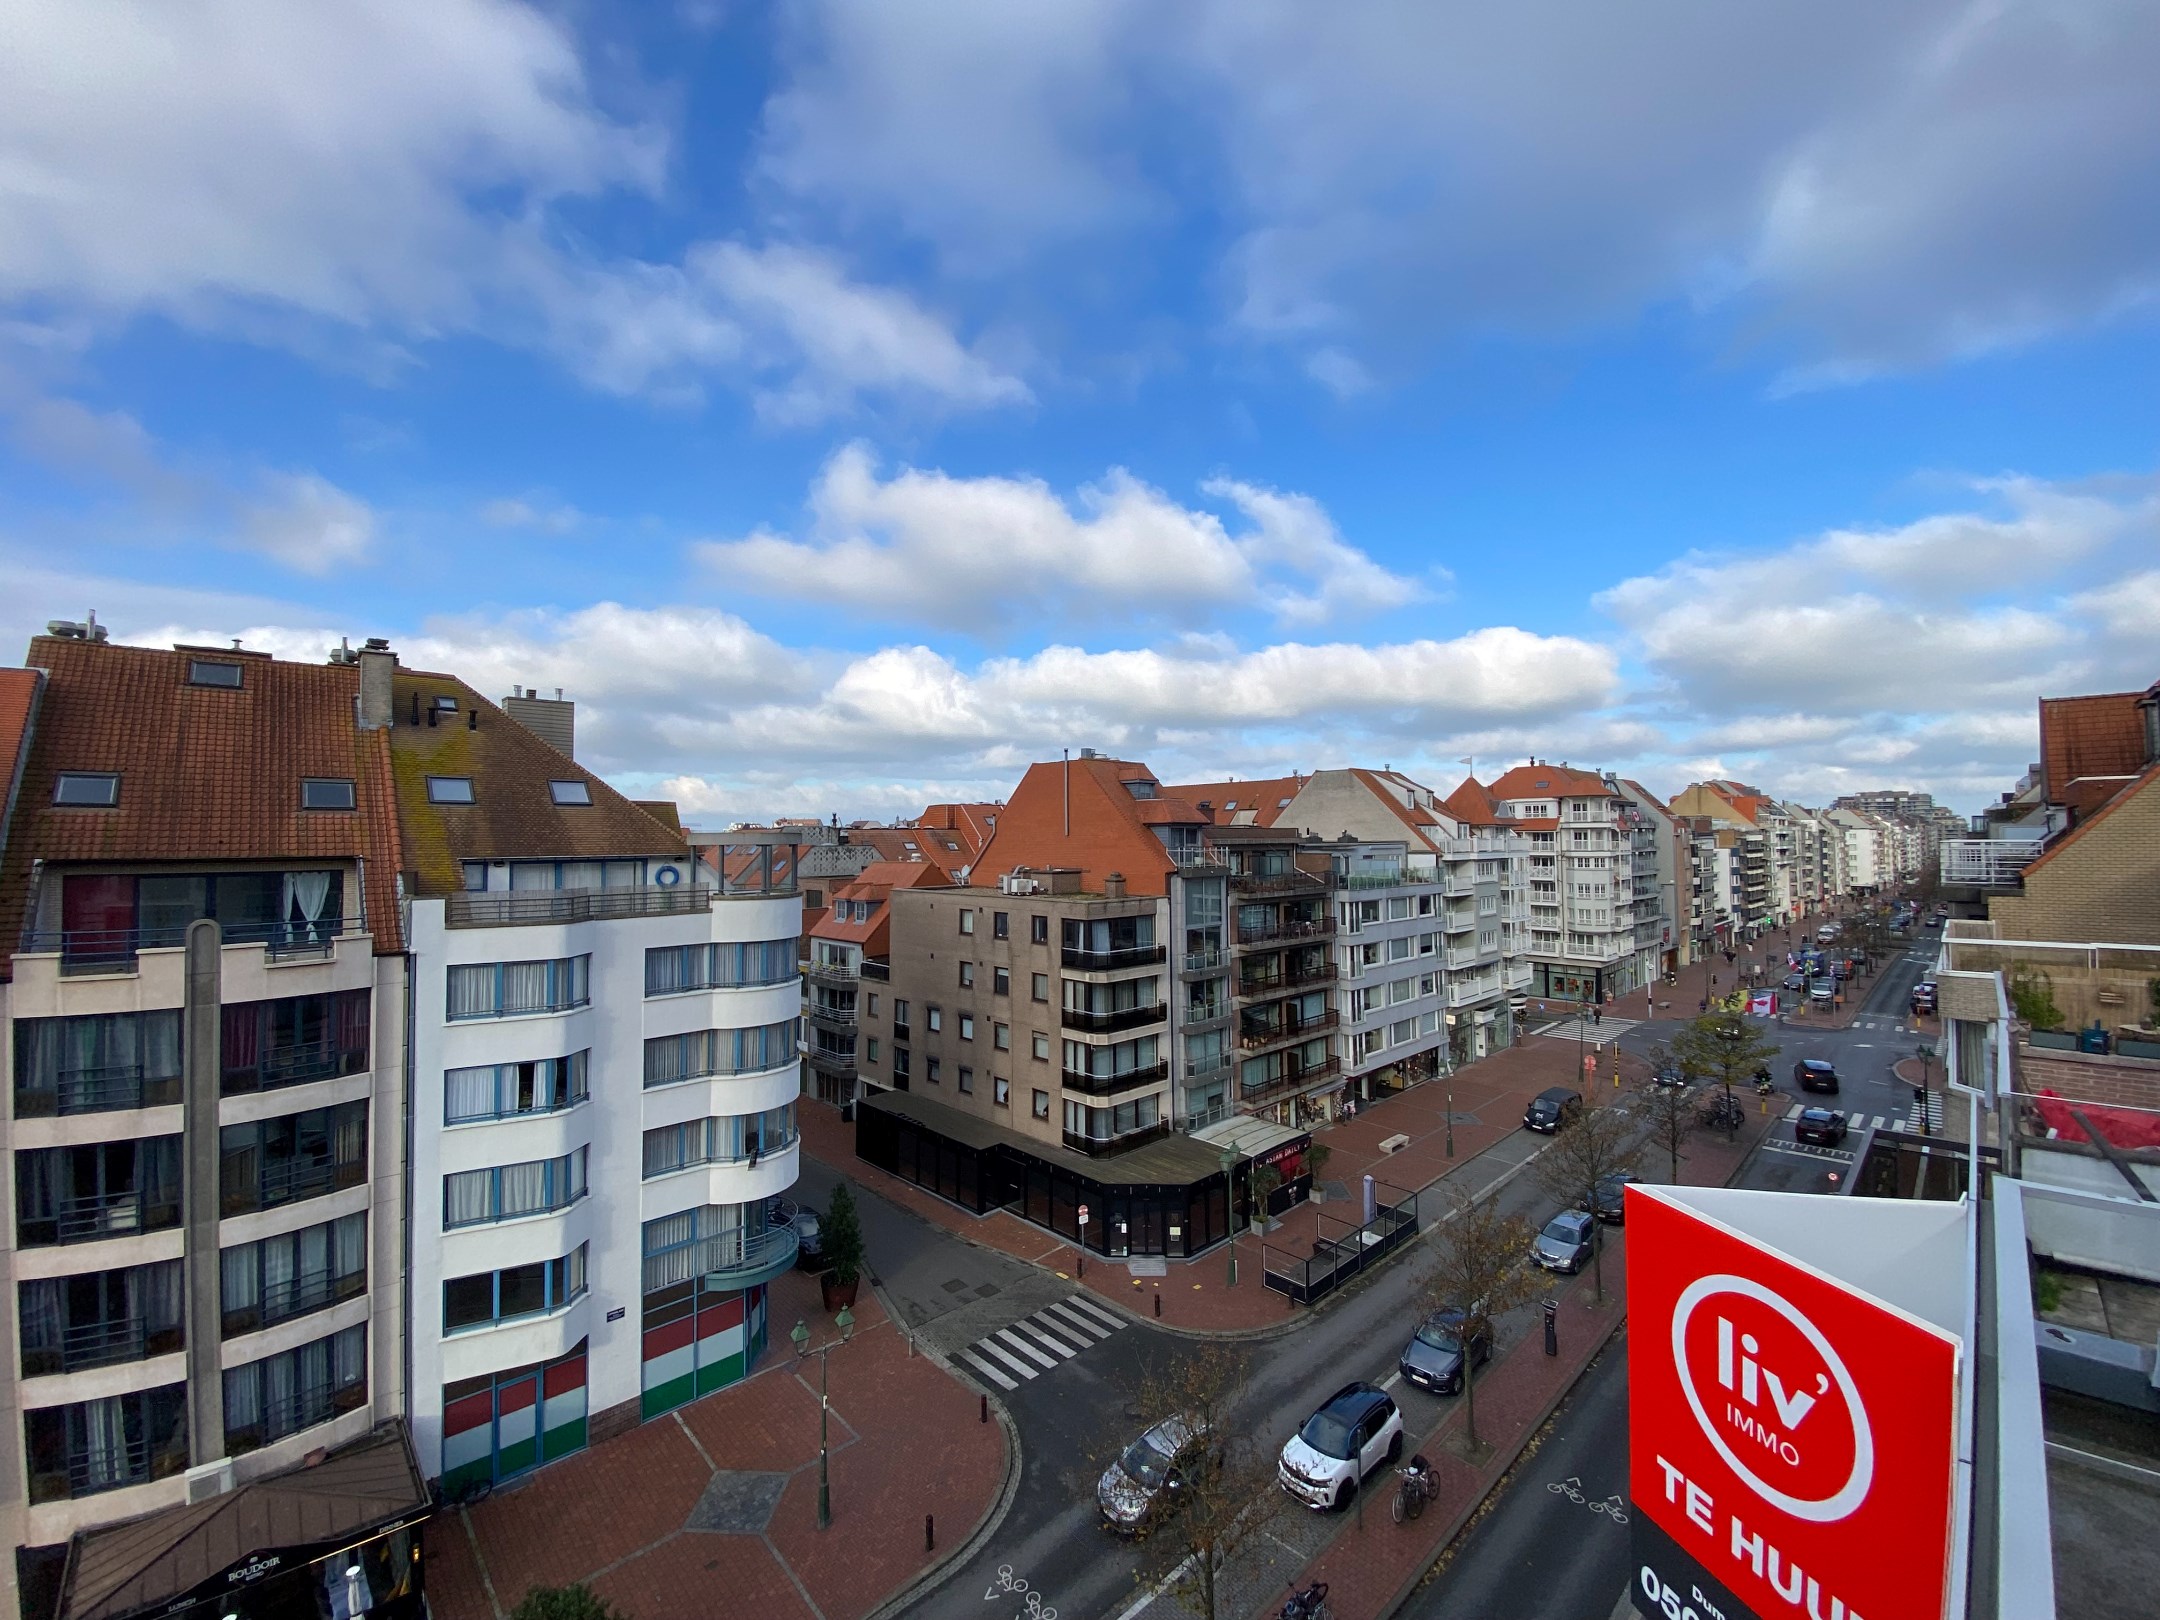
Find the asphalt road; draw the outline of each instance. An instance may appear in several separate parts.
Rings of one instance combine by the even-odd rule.
[[[1520,1462],[1505,1493],[1404,1612],[1418,1620],[1479,1620],[1504,1615],[1526,1620],[1607,1620],[1632,1574],[1627,1524],[1627,1367],[1624,1332],[1591,1365],[1552,1420],[1535,1452]]]

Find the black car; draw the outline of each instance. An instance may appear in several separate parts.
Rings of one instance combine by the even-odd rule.
[[[1547,1134],[1556,1134],[1562,1127],[1581,1113],[1584,1102],[1578,1093],[1568,1087],[1551,1087],[1532,1099],[1525,1111],[1524,1127]]]
[[[1844,1140],[1848,1129],[1846,1116],[1841,1112],[1819,1107],[1810,1107],[1803,1110],[1794,1124],[1794,1133],[1796,1141],[1829,1147],[1837,1146]]]
[[[819,1271],[823,1270],[823,1254],[821,1230],[822,1215],[817,1211],[806,1206],[796,1210],[791,1223],[797,1235],[799,1243],[797,1265],[801,1270]]]
[[[1617,1171],[1600,1178],[1592,1195],[1578,1201],[1578,1208],[1591,1210],[1599,1220],[1607,1224],[1624,1224],[1624,1189],[1628,1184],[1640,1182],[1641,1178],[1630,1171]]]
[[[1458,1310],[1432,1312],[1421,1324],[1399,1359],[1398,1371],[1408,1382],[1433,1393],[1452,1394],[1461,1392],[1464,1368],[1465,1316]],[[1491,1357],[1491,1337],[1482,1325],[1467,1335],[1473,1365],[1482,1365]]]
[[[1792,1078],[1801,1091],[1837,1094],[1839,1090],[1839,1080],[1833,1065],[1828,1060],[1806,1059],[1795,1064]]]
[[[1668,1059],[1659,1066],[1652,1078],[1651,1083],[1654,1088],[1661,1090],[1681,1090],[1686,1088],[1689,1082],[1681,1066],[1675,1061]]]
[[[1783,987],[1786,991],[1795,992],[1805,992],[1809,983],[1807,976],[1803,973],[1795,971],[1787,975],[1783,981]]]

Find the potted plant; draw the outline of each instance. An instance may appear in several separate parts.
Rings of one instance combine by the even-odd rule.
[[[1304,1156],[1304,1168],[1310,1179],[1308,1197],[1313,1202],[1323,1202],[1326,1196],[1322,1181],[1324,1170],[1332,1152],[1331,1146],[1324,1142],[1315,1141],[1307,1149]]]
[[[864,1245],[857,1208],[849,1184],[843,1179],[835,1188],[820,1234],[827,1268],[820,1279],[824,1306],[829,1312],[855,1303],[864,1256]]]

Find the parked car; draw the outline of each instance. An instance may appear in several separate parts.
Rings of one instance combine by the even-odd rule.
[[[1404,1422],[1393,1400],[1383,1390],[1362,1381],[1346,1385],[1311,1415],[1282,1449],[1278,1467],[1278,1481],[1294,1498],[1319,1511],[1345,1507],[1365,1477],[1399,1458],[1403,1446]]]
[[[1916,1014],[1933,1015],[1937,1010],[1937,985],[1930,981],[1922,981],[1913,987],[1910,998],[1911,1011]]]
[[[1853,962],[1848,958],[1837,958],[1830,963],[1830,973],[1833,980],[1842,981],[1849,979],[1853,971]]]
[[[1836,1146],[1844,1140],[1848,1129],[1846,1116],[1842,1112],[1820,1107],[1810,1107],[1803,1110],[1793,1125],[1796,1141],[1824,1146]]]
[[[824,1266],[820,1211],[807,1207],[799,1207],[792,1218],[792,1224],[800,1242],[796,1264],[798,1268],[811,1271],[822,1271]]]
[[[1582,1111],[1583,1101],[1578,1093],[1568,1087],[1551,1087],[1532,1099],[1525,1111],[1524,1124],[1527,1128],[1547,1134],[1555,1134]]]
[[[1399,1358],[1398,1371],[1407,1382],[1437,1394],[1459,1394],[1463,1384],[1465,1331],[1463,1312],[1450,1310],[1431,1313],[1420,1325]],[[1466,1335],[1473,1365],[1483,1365],[1490,1357],[1492,1345],[1489,1331],[1481,1326]]]
[[[1689,1084],[1687,1077],[1677,1061],[1668,1059],[1660,1065],[1652,1077],[1651,1084],[1654,1088],[1662,1090],[1683,1090]]]
[[[1105,1526],[1119,1535],[1142,1536],[1173,1508],[1184,1485],[1184,1472],[1204,1442],[1204,1435],[1187,1417],[1171,1416],[1140,1435],[1105,1471],[1098,1482],[1097,1499]]]
[[[1793,1070],[1793,1081],[1802,1092],[1818,1091],[1835,1094],[1839,1091],[1839,1078],[1833,1064],[1824,1059],[1803,1059],[1796,1063]]]
[[[1816,934],[1816,938],[1820,943],[1827,944],[1839,938],[1840,928],[1837,923],[1826,923],[1818,927]]]
[[[1540,1232],[1533,1246],[1532,1257],[1541,1268],[1564,1274],[1574,1275],[1589,1260],[1595,1240],[1595,1219],[1588,1211],[1570,1210],[1554,1216]]]
[[[1590,1210],[1600,1220],[1608,1224],[1624,1224],[1624,1189],[1628,1184],[1640,1182],[1641,1178],[1630,1171],[1616,1171],[1599,1179],[1593,1193],[1577,1207]]]
[[[1835,1005],[1837,990],[1835,979],[1819,978],[1812,983],[1809,992],[1810,1004],[1820,1007],[1830,1007]]]
[[[1792,992],[1804,992],[1808,987],[1808,977],[1803,973],[1796,971],[1787,975],[1783,982],[1783,989]]]

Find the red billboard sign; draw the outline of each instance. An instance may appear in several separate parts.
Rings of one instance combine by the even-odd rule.
[[[1954,1337],[1665,1198],[1631,1189],[1626,1193],[1629,1271],[1630,1489],[1635,1508],[1638,1602],[1646,1614],[1730,1620],[1940,1620],[1948,1598],[1960,1346]]]

